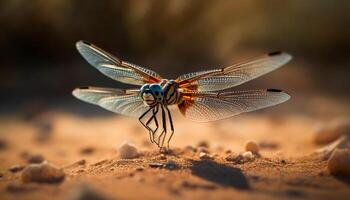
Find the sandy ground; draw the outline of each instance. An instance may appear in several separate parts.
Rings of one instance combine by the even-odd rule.
[[[80,114],[52,110],[27,118],[22,115],[4,115],[0,116],[0,193],[1,199],[79,199],[76,194],[87,189],[108,199],[239,199],[292,199],[296,198],[319,199],[347,199],[350,195],[349,179],[331,176],[326,167],[327,162],[312,154],[319,147],[312,143],[316,127],[327,120],[298,112],[278,114],[280,106],[271,112],[266,111],[238,116],[230,119],[212,123],[197,123],[189,121],[177,114],[175,118],[176,132],[171,144],[172,152],[168,155],[161,155],[155,145],[149,142],[147,133],[136,119],[112,115],[100,115],[85,117]],[[63,168],[66,175],[64,181],[52,184],[38,183],[21,183],[21,172],[9,172],[10,166],[27,164],[27,156],[40,153],[48,161]],[[238,164],[224,159],[229,155],[243,152],[245,143],[251,140],[263,145],[260,152],[261,156],[243,164]],[[118,146],[125,140],[136,144],[140,152],[140,157],[133,159],[119,159]],[[214,155],[214,159],[199,159],[199,153],[188,150],[187,146],[195,147],[202,141],[207,142],[210,154]],[[349,114],[346,103],[342,105],[337,102],[321,101],[326,106],[337,103],[337,109],[331,111],[335,114],[342,112],[342,116]],[[175,169],[150,167],[154,163],[165,163],[169,161],[175,162]],[[88,199],[96,199],[90,194]]]

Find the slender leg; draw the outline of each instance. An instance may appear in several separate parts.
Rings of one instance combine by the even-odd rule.
[[[154,107],[150,107],[147,111],[142,114],[139,118],[140,123],[148,130],[150,135],[151,135],[152,129],[147,125],[142,122],[142,120],[146,115],[146,114],[152,110],[153,108]],[[154,117],[152,116],[149,121]],[[152,140],[151,141],[153,144]]]
[[[147,129],[149,130],[150,128],[143,123],[142,120],[145,115],[153,109],[153,107],[150,107],[147,111],[142,114],[139,118],[140,123]]]
[[[170,122],[171,132],[170,136],[167,142],[167,147],[169,150],[169,144],[173,136],[174,132],[174,128],[172,119],[171,114],[171,113],[168,108],[169,107],[165,106],[166,110],[167,110],[168,116]]]
[[[152,129],[151,131],[151,129],[148,125],[151,121],[153,118],[153,116],[147,121],[146,126],[148,127],[149,131],[149,138],[152,144],[154,141],[153,142],[152,138],[153,133],[152,135],[153,131]]]
[[[158,145],[157,141],[156,143],[154,136],[155,138],[155,133],[156,133],[159,127],[158,121],[157,118],[157,114],[159,110],[159,106],[158,104],[155,108],[155,110],[153,110],[153,116],[156,126],[157,127],[153,130],[152,131],[152,139],[154,142],[155,143]]]
[[[152,109],[153,114],[150,119],[146,122],[146,126],[150,129],[149,134],[150,140],[152,143],[155,142],[154,139],[154,134],[157,130],[159,126],[157,119],[157,115],[159,108],[158,104],[156,107],[154,107],[153,111]],[[150,126],[149,128],[149,123],[150,123],[153,118],[155,120],[156,128],[153,130]]]
[[[165,129],[164,131],[164,127],[161,133],[158,138],[158,142],[156,143],[160,149],[161,147],[162,149],[161,142],[160,144],[161,140],[161,139],[165,132],[166,135]]]
[[[166,119],[166,115],[164,110],[164,106],[162,105],[161,104],[162,114],[162,120],[163,124],[162,122],[163,127],[163,131],[159,138],[158,139],[159,143],[160,142],[161,136],[164,132],[164,135],[162,139],[162,144],[161,142],[160,148],[163,147],[164,141],[167,134],[167,130]]]

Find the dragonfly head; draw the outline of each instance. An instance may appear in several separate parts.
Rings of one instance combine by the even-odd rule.
[[[159,84],[146,84],[141,87],[140,95],[143,100],[147,105],[152,106],[163,101],[164,92],[162,88]]]

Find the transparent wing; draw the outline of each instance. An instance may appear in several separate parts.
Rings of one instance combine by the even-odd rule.
[[[265,90],[236,91],[232,92],[202,92],[183,93],[183,101],[178,106],[182,114],[186,117],[194,121],[203,122],[213,121],[227,118],[241,113],[248,112],[268,107],[279,104],[288,100],[290,97],[288,94],[280,90],[272,89]]]
[[[191,73],[180,76],[175,80],[179,83],[180,87],[198,91],[215,91],[227,89],[241,84],[261,76],[278,68],[287,63],[292,58],[290,54],[279,52],[275,52],[262,56],[259,58],[243,62],[224,68]]]
[[[155,83],[160,82],[161,78],[157,73],[153,71],[121,60],[115,57],[94,45],[83,41],[76,42],[77,49],[82,56],[93,66],[105,75],[117,81],[129,84],[138,85],[142,85],[146,83]]]
[[[137,117],[141,116],[148,108],[148,106],[144,105],[143,101],[139,95],[139,90],[133,90],[113,89],[109,88],[89,87],[76,88],[72,93],[75,97],[85,102],[97,105],[107,110],[124,115],[130,116]]]

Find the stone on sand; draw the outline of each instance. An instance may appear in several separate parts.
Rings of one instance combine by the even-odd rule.
[[[61,182],[64,179],[65,175],[63,169],[45,161],[45,162],[38,164],[30,164],[23,170],[22,175],[22,181],[26,183],[30,182],[49,183]]]
[[[250,161],[254,159],[255,158],[254,154],[250,151],[247,151],[242,154],[242,155],[245,160]]]
[[[164,168],[167,169],[172,170],[178,168],[178,166],[175,161],[171,160],[167,161],[164,165]]]
[[[149,166],[152,168],[161,168],[165,165],[163,163],[153,162],[148,164],[150,165]]]
[[[200,152],[199,155],[200,159],[212,159],[213,157],[213,156],[209,154],[204,152]]]
[[[314,143],[319,144],[327,144],[339,138],[340,136],[345,135],[350,136],[350,120],[346,119],[337,119],[339,120],[335,120],[328,124],[320,126],[317,128],[315,137],[314,138]]]
[[[228,155],[225,159],[228,161],[232,162],[236,164],[241,164],[251,161],[255,159],[255,157],[253,153],[249,151],[248,151],[246,152],[245,152],[241,154],[232,154]]]
[[[135,145],[130,143],[126,141],[125,141],[120,145],[119,150],[119,154],[120,158],[125,159],[130,159],[138,157],[138,151]]]
[[[252,152],[254,154],[259,154],[259,148],[258,144],[252,141],[250,141],[245,144],[245,149],[248,153],[249,151]]]
[[[332,154],[329,159],[327,165],[328,168],[331,174],[339,176],[350,176],[350,150],[348,149],[336,149]]]

